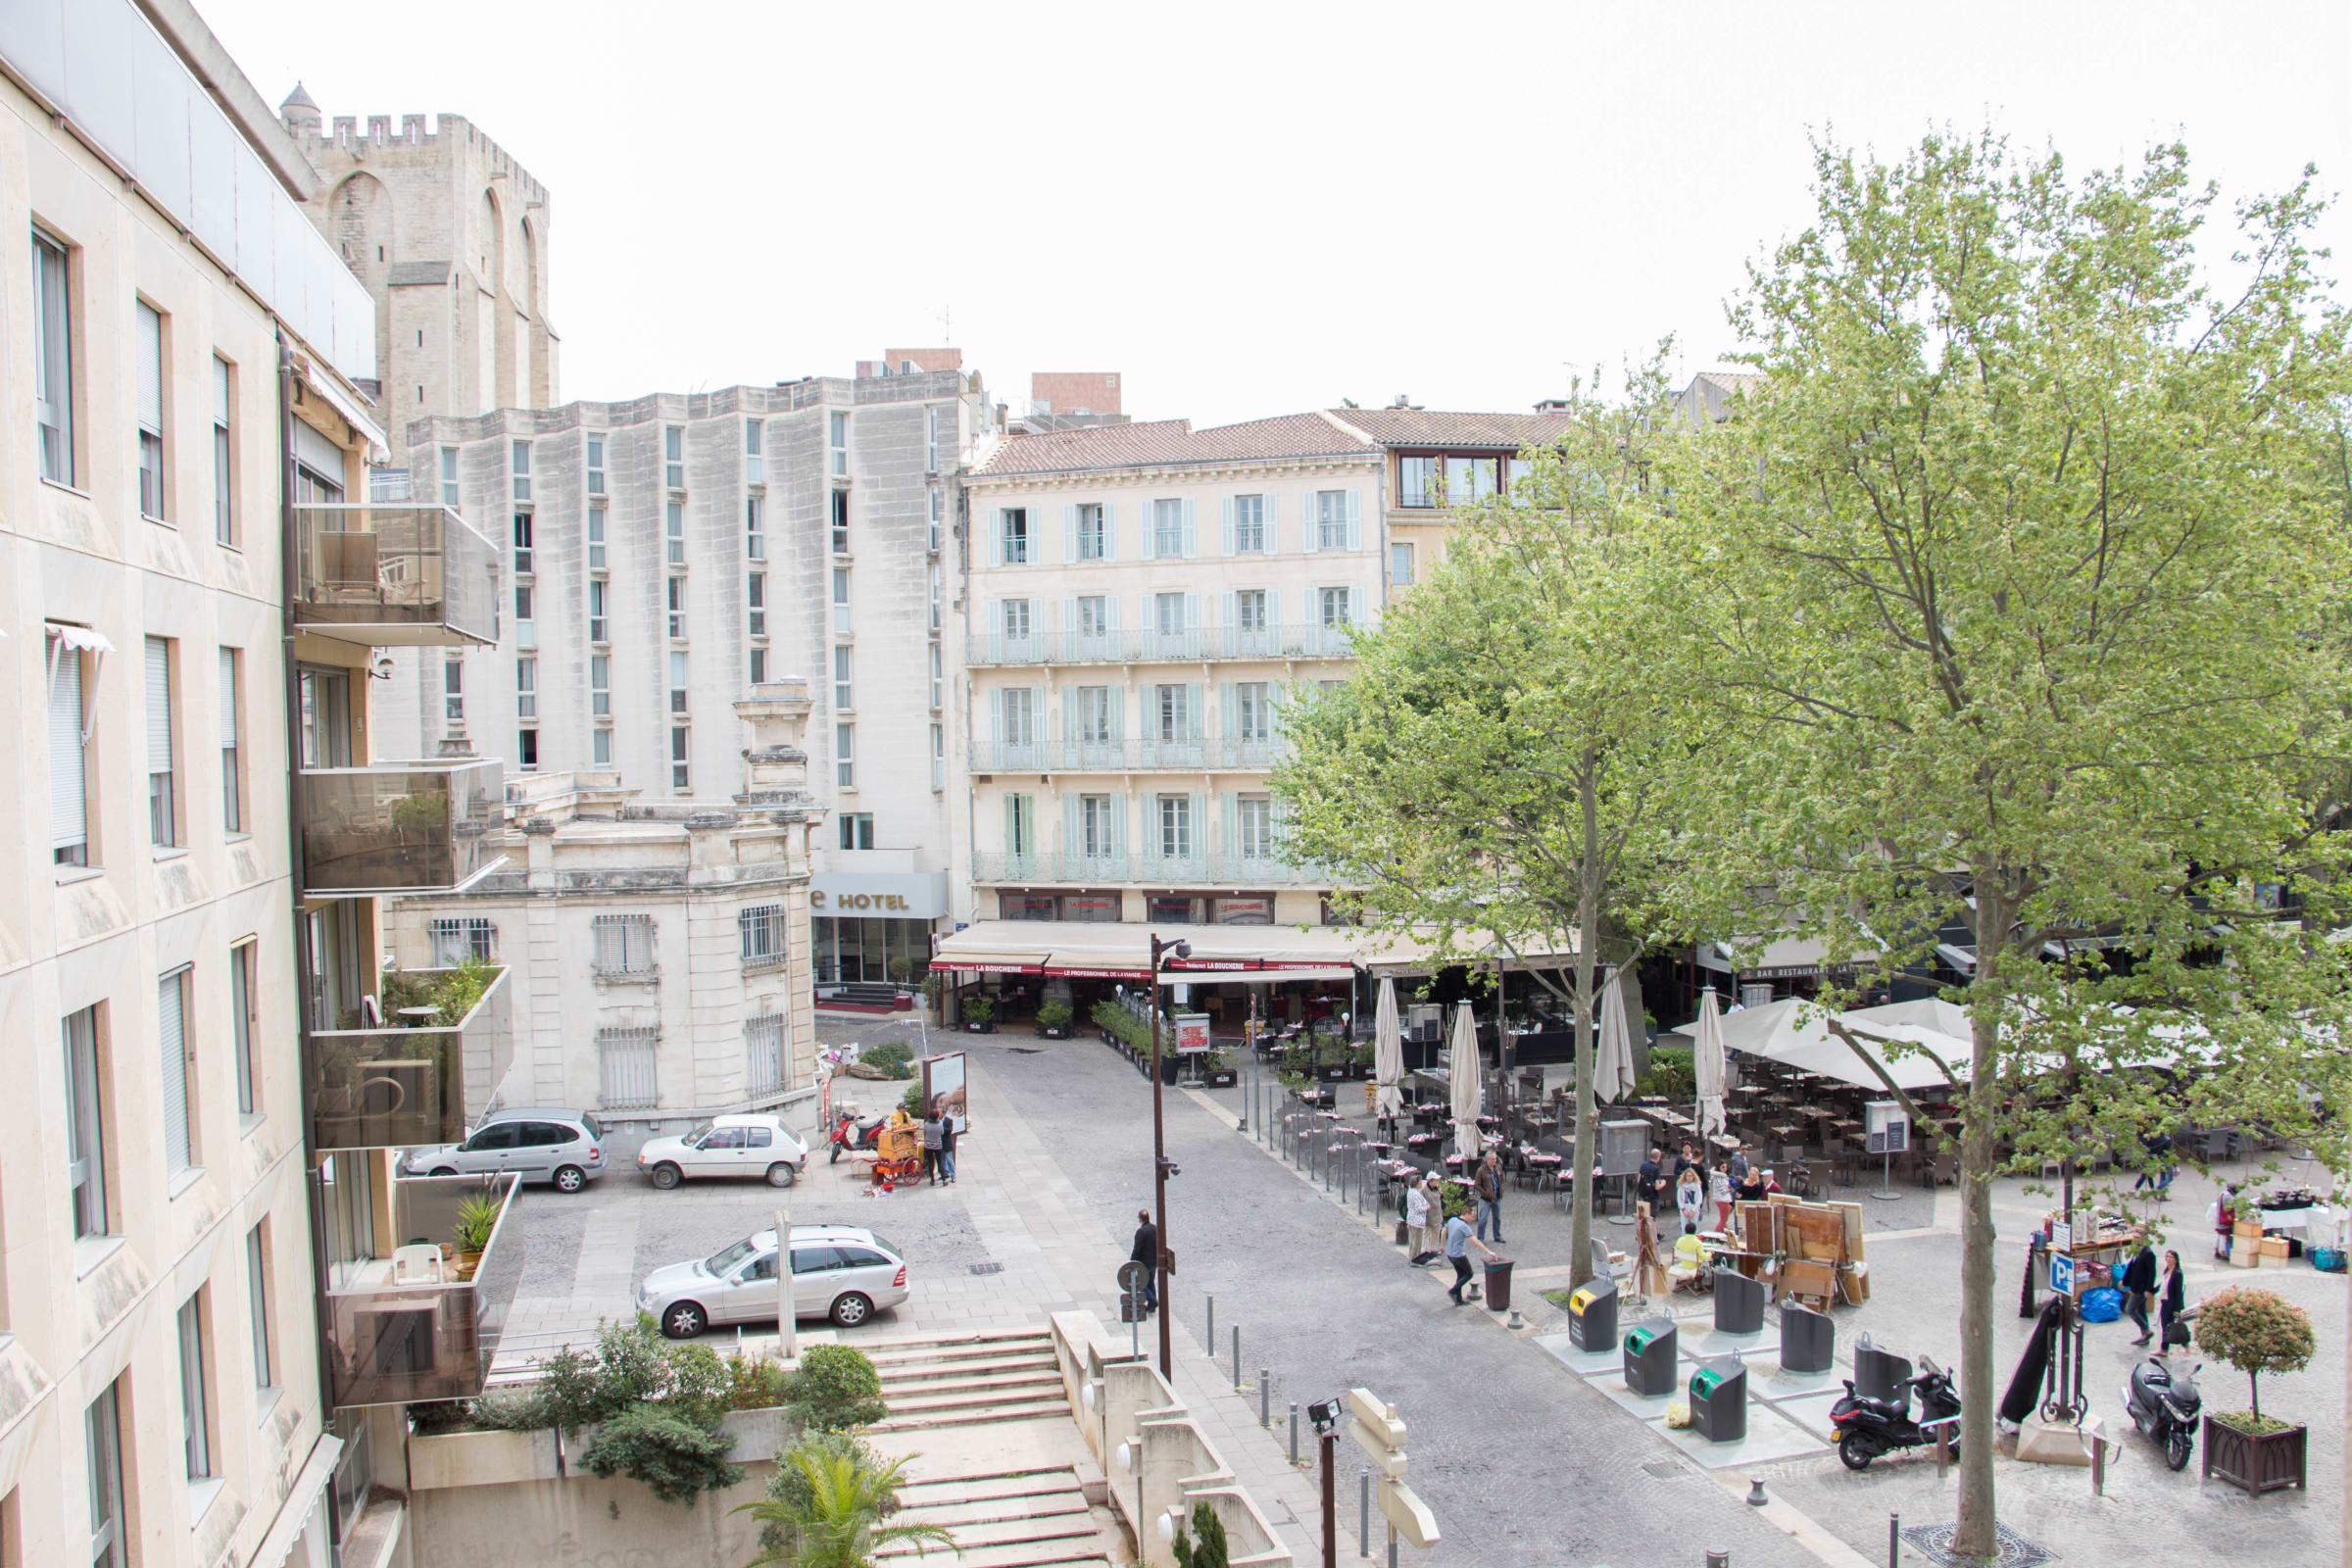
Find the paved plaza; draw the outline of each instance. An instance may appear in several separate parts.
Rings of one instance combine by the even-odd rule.
[[[1851,1476],[1828,1453],[1822,1395],[1771,1383],[1767,1348],[1750,1347],[1759,1392],[1773,1396],[1735,1463],[1609,1393],[1610,1375],[1564,1364],[1565,1318],[1539,1294],[1567,1282],[1567,1215],[1545,1197],[1513,1190],[1503,1209],[1524,1327],[1446,1301],[1439,1270],[1411,1270],[1377,1219],[1235,1130],[1243,1096],[1183,1089],[1166,1096],[1168,1151],[1182,1169],[1170,1190],[1178,1388],[1303,1561],[1318,1556],[1312,1478],[1286,1463],[1287,1409],[1362,1384],[1396,1402],[1411,1430],[1412,1479],[1446,1531],[1431,1564],[1694,1564],[1719,1547],[1740,1565],[1885,1562],[1887,1513],[1909,1524],[1949,1521],[1951,1487],[1927,1459],[1890,1459]],[[907,1253],[912,1299],[849,1337],[853,1342],[950,1330],[1033,1325],[1051,1311],[1084,1307],[1116,1322],[1114,1273],[1151,1185],[1150,1085],[1093,1039],[1049,1044],[1011,1033],[956,1040],[970,1052],[974,1130],[960,1150],[958,1185],[868,1198],[851,1165],[822,1165],[792,1196],[794,1218],[870,1224]],[[2301,1266],[2248,1275],[2212,1265],[2202,1219],[2210,1187],[2184,1171],[2166,1215],[2189,1268],[2191,1298],[2252,1277],[2312,1310],[2324,1354],[2309,1373],[2264,1380],[2264,1407],[2311,1422],[2316,1498],[2278,1493],[2255,1502],[2195,1473],[2172,1474],[2130,1433],[2099,1500],[2085,1472],[2000,1462],[2003,1522],[2061,1557],[2081,1562],[2169,1542],[2218,1555],[2259,1536],[2266,1561],[2314,1565],[2336,1560],[2345,1283]],[[614,1175],[576,1200],[534,1188],[515,1209],[525,1258],[507,1325],[511,1346],[543,1346],[628,1310],[633,1280],[649,1266],[706,1253],[771,1221],[778,1195],[756,1183],[653,1191],[623,1153]],[[1837,1313],[1841,1363],[1859,1331],[1897,1352],[1956,1361],[1956,1200],[1949,1189],[1867,1205],[1873,1300]],[[2001,1247],[2000,1377],[2004,1382],[2028,1328],[2014,1313],[2023,1236],[2047,1201],[2006,1182],[1997,1197]],[[2120,1323],[2088,1331],[2092,1411],[2117,1426],[2131,1330]],[[1342,1446],[1343,1556],[1352,1556],[1356,1454]],[[2243,1404],[2242,1378],[2213,1367],[2203,1380],[2211,1408]],[[879,1040],[903,1029],[827,1023],[828,1041]],[[1272,1432],[1258,1429],[1258,1368],[1271,1371]],[[1766,1480],[1772,1507],[1742,1505],[1749,1476]],[[1239,1326],[1245,1392],[1234,1391],[1230,1333]],[[895,1087],[852,1088],[874,1107],[896,1100]],[[1208,1297],[1215,1297],[1216,1360],[1205,1347]],[[1599,1226],[1621,1248],[1631,1228]]]

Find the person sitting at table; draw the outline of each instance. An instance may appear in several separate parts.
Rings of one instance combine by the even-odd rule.
[[[1678,1291],[1702,1289],[1706,1281],[1705,1250],[1694,1225],[1686,1222],[1682,1235],[1675,1244],[1668,1274],[1672,1290]]]

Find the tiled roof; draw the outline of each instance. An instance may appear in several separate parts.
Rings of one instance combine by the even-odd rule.
[[[1143,421],[1008,437],[977,471],[988,476],[1314,457],[1375,457],[1378,447],[1320,414],[1285,416],[1197,430],[1185,419]]]
[[[1436,412],[1402,409],[1348,409],[1333,412],[1333,416],[1360,429],[1384,445],[1394,447],[1521,448],[1554,441],[1571,423],[1565,415]]]

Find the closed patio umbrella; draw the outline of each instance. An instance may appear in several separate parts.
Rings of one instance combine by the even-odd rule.
[[[1449,1057],[1450,1104],[1455,1130],[1455,1150],[1468,1163],[1478,1157],[1482,1149],[1477,1119],[1482,1105],[1482,1067],[1470,1004],[1458,1004]]]
[[[1594,1097],[1601,1102],[1615,1102],[1632,1093],[1635,1082],[1630,1033],[1621,973],[1611,975],[1603,1000],[1595,1049]]]
[[[1402,1105],[1400,1087],[1402,1071],[1400,1026],[1393,977],[1383,976],[1379,986],[1376,1007],[1375,1047],[1376,1051],[1377,1113],[1384,1120],[1393,1120],[1400,1114]]]
[[[1726,1070],[1726,1053],[1717,994],[1711,986],[1702,992],[1694,1038],[1693,1054],[1697,1118],[1702,1137],[1722,1132],[1725,1124],[1724,1102]]]

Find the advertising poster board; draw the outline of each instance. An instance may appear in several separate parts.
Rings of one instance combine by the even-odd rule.
[[[938,1105],[951,1121],[958,1138],[968,1132],[970,1126],[966,1081],[966,1054],[961,1051],[920,1059],[925,1105]]]

